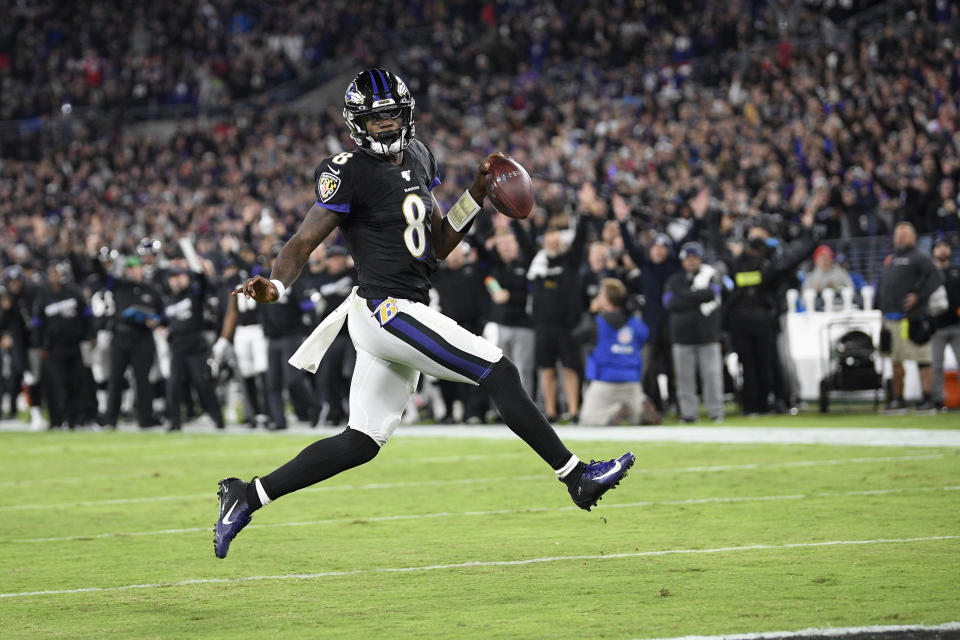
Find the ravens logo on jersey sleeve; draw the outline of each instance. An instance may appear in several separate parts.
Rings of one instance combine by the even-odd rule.
[[[344,152],[335,155],[325,160],[316,168],[314,176],[315,194],[317,204],[323,207],[339,213],[350,213],[353,190],[351,186],[351,175],[353,168],[349,161],[354,157],[355,152]]]

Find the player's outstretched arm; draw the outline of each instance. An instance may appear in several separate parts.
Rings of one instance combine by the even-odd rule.
[[[442,209],[434,196],[432,228],[434,250],[438,259],[444,259],[462,240],[469,230],[469,224],[459,232],[454,229],[446,218],[442,218]],[[502,156],[502,153],[496,152],[483,160],[478,167],[474,182],[468,190],[474,201],[481,207],[487,194],[485,179],[486,174],[490,167],[490,159],[495,156]]]
[[[310,254],[343,220],[345,216],[315,204],[310,210],[295,234],[283,246],[275,260],[270,279],[260,275],[246,280],[234,294],[241,292],[248,297],[262,303],[276,302],[281,295],[273,281],[278,280],[286,289],[297,279]]]

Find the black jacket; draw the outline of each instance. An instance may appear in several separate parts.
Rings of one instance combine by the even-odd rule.
[[[527,272],[536,249],[532,239],[524,227],[517,221],[511,221],[511,228],[519,246],[519,256],[509,263],[504,262],[496,251],[488,251],[481,242],[476,245],[479,256],[478,265],[485,270],[487,278],[491,278],[503,289],[509,292],[509,299],[502,304],[491,301],[488,313],[490,322],[513,327],[531,327],[531,319],[527,309],[529,296],[529,291],[532,287],[527,278]]]
[[[813,253],[815,243],[812,235],[808,230],[799,239],[787,246],[779,256],[772,259],[757,255],[747,250],[733,260],[728,269],[736,286],[728,298],[725,314],[726,325],[732,330],[740,323],[754,324],[759,321],[773,321],[782,313],[783,282],[790,277],[797,266]]]
[[[92,262],[94,272],[103,283],[105,290],[111,292],[115,311],[114,314],[113,331],[149,335],[151,331],[146,324],[148,320],[160,321],[162,317],[162,305],[160,292],[150,284],[116,277],[107,273],[103,265],[97,259]]]
[[[941,284],[940,274],[930,257],[913,246],[895,252],[882,270],[878,293],[878,308],[885,314],[904,314],[915,318],[924,315],[928,298]],[[910,293],[915,293],[919,299],[918,304],[908,311],[903,306],[904,298]]]
[[[568,327],[576,325],[580,318],[580,271],[590,222],[587,216],[581,215],[577,226],[575,238],[566,252],[558,256],[548,257],[543,251],[532,260],[528,277],[532,283],[533,313],[533,325],[558,325]]]
[[[695,218],[685,236],[679,241],[674,243],[666,260],[660,263],[653,263],[649,257],[649,247],[641,247],[637,245],[628,224],[621,222],[619,226],[625,249],[633,261],[640,269],[641,290],[644,298],[643,313],[644,321],[650,332],[649,343],[657,343],[660,339],[660,332],[664,329],[663,324],[665,312],[662,302],[666,284],[670,277],[682,269],[677,253],[684,243],[698,238],[701,226],[700,220]]]
[[[437,292],[441,312],[468,330],[477,333],[482,331],[485,319],[486,310],[489,304],[489,297],[484,289],[483,274],[475,264],[466,264],[456,269],[443,266],[435,272],[432,278],[433,289]]]
[[[79,288],[67,285],[55,291],[51,288],[44,288],[39,291],[34,303],[33,321],[37,346],[48,351],[63,347],[76,347],[82,341],[90,338],[92,332],[91,311]]]
[[[672,275],[667,282],[664,297],[664,307],[669,311],[668,320],[670,342],[678,344],[708,344],[720,341],[720,328],[722,316],[720,306],[720,288],[716,274],[711,278],[707,287],[694,289],[694,275],[682,270]]]
[[[206,328],[204,320],[204,308],[208,291],[208,282],[204,274],[194,274],[190,283],[184,290],[176,294],[169,294],[164,297],[164,322],[168,328],[168,341],[172,350],[179,352],[190,352],[205,353],[209,346],[204,334]]]
[[[940,271],[943,283],[947,292],[948,302],[948,309],[943,313],[932,318],[934,327],[939,328],[960,324],[960,266],[954,265]]]

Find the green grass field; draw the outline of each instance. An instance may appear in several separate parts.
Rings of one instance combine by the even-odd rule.
[[[397,436],[372,463],[269,505],[235,541],[226,561],[214,558],[211,528],[217,512],[216,483],[223,476],[267,473],[313,439],[302,435],[259,436],[146,433],[0,433],[0,638],[644,638],[870,625],[931,624],[960,620],[960,457],[956,449],[651,443],[570,443],[581,457],[610,457],[630,448],[639,456],[631,475],[590,513],[576,509],[549,469],[519,441]]]

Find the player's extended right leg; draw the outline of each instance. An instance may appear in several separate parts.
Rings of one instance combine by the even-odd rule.
[[[616,487],[620,480],[627,475],[628,469],[634,464],[635,458],[634,454],[628,452],[616,459],[608,461],[591,461],[585,468],[577,480],[568,484],[569,493],[577,506],[588,511],[599,502],[605,492]]]
[[[214,528],[214,543],[216,556],[221,559],[225,558],[232,540],[251,520],[252,511],[246,497],[248,483],[236,478],[227,478],[220,481],[218,493],[220,504],[219,516]]]

